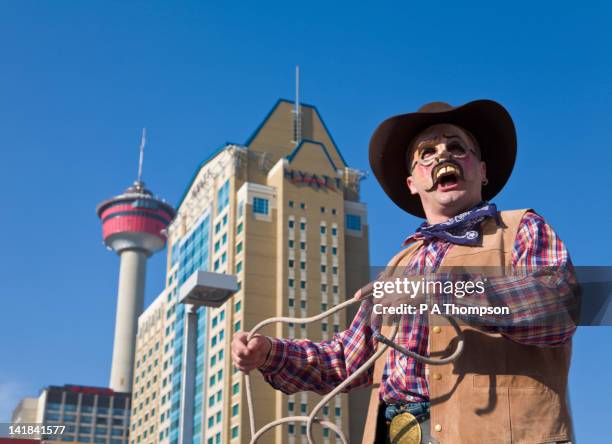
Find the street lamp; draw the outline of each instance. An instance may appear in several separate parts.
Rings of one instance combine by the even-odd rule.
[[[179,303],[185,304],[182,374],[179,433],[179,444],[192,444],[193,426],[194,387],[196,363],[196,357],[197,309],[202,306],[219,307],[238,291],[237,277],[233,275],[201,271],[197,270],[183,284],[179,291]]]

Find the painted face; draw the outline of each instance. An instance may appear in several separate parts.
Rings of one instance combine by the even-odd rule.
[[[445,209],[449,209],[451,213],[456,209],[464,209],[479,202],[481,198],[481,186],[486,177],[485,163],[479,159],[479,148],[473,137],[461,128],[450,124],[439,124],[428,128],[421,132],[412,142],[407,158],[411,173],[407,180],[407,184],[412,194],[418,194],[425,210],[429,208],[446,213]]]

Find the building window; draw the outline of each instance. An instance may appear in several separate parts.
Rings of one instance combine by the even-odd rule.
[[[295,287],[294,286],[294,279],[290,278],[289,280],[288,278],[288,286],[291,288]]]
[[[223,185],[219,189],[217,195],[217,213],[219,213],[228,205],[229,201],[229,179],[227,179]]]
[[[303,230],[301,231],[305,230],[306,226],[306,223],[305,222],[301,222],[300,225],[300,230]]]
[[[236,247],[237,254],[238,253],[242,252],[243,246],[242,242],[239,242]]]
[[[326,265],[321,265],[321,272],[324,273],[326,272]]]
[[[225,263],[227,259],[227,255],[224,251],[224,253],[222,253],[221,260],[222,263]]]
[[[242,262],[238,262],[238,264],[236,266],[236,272],[239,273],[242,271]]]
[[[327,285],[325,284],[321,284],[321,290],[322,292],[326,292],[327,290]]]
[[[219,233],[221,228],[221,223],[217,223],[215,226],[215,234]]]
[[[290,307],[294,307],[294,300],[293,298],[289,298],[288,301],[288,306]]]
[[[222,237],[222,243],[224,246],[227,242],[227,233],[224,233]]]
[[[234,324],[234,331],[236,332],[240,331],[241,327],[241,323],[242,322],[238,321]]]
[[[288,227],[291,229],[295,228],[294,227],[294,222],[293,220],[289,220],[288,223]]]
[[[240,387],[238,382],[237,382],[233,384],[232,388],[232,392],[234,395],[239,393],[239,389]]]
[[[241,301],[237,301],[235,305],[235,311],[236,313],[240,312],[241,308]]]
[[[260,214],[267,215],[269,210],[269,203],[268,199],[254,197],[253,202],[253,212],[256,214]]]
[[[333,256],[337,255],[337,247],[332,247],[332,255],[335,255]]]
[[[237,438],[239,434],[239,430],[238,426],[233,426],[231,430],[231,437],[232,439],[236,439]]]
[[[354,230],[358,231],[361,230],[361,216],[358,215],[348,214],[346,216],[346,223],[347,229]]]
[[[239,413],[239,404],[234,404],[232,407],[232,414],[231,412],[232,417],[237,416]]]
[[[320,232],[321,234],[325,234],[326,232],[326,228],[325,226],[321,226],[320,228]]]
[[[338,273],[338,268],[337,266],[333,266],[332,269],[332,273],[335,275],[339,274]]]
[[[337,229],[338,228],[334,227],[332,229],[332,236],[336,236],[337,234]]]
[[[243,223],[241,222],[242,223],[238,224],[237,229],[237,234],[240,234],[242,231],[243,227]]]
[[[300,208],[303,209],[305,209],[305,203],[303,202],[300,203]]]
[[[307,269],[306,268],[306,263],[305,261],[301,261],[300,264],[300,268],[303,270]]]
[[[244,213],[244,201],[240,201],[238,205],[238,217],[242,217]]]
[[[320,211],[321,213],[325,213],[325,207],[321,206],[323,207],[320,207]]]
[[[289,268],[293,268],[294,266],[294,260],[290,259],[289,261],[288,259],[288,266]]]
[[[288,243],[289,248],[294,248],[294,242],[293,240],[289,240]]]
[[[306,309],[306,302],[305,300],[301,300],[300,303],[300,305],[302,309]]]
[[[294,206],[294,202],[291,200],[288,201],[288,206],[291,208],[295,207]]]
[[[300,242],[300,248],[301,250],[305,250],[306,248],[306,243],[304,242]]]
[[[218,252],[220,247],[220,241],[216,241],[218,242],[215,242],[214,247],[214,252]]]
[[[332,209],[332,215],[336,215],[336,209],[334,209],[336,208]]]
[[[302,289],[306,289],[306,281],[300,281],[300,288]]]

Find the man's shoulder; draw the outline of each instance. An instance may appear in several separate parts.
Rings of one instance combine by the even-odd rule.
[[[516,227],[518,231],[524,230],[528,228],[534,229],[538,229],[547,225],[545,218],[532,208],[524,208],[522,209],[515,209],[498,211],[498,226],[503,228],[508,227]]]

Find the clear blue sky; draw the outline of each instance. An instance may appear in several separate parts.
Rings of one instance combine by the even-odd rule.
[[[279,97],[293,98],[294,65],[302,65],[302,100],[317,106],[350,166],[368,170],[367,149],[370,133],[381,120],[395,113],[412,111],[426,101],[443,100],[457,104],[477,98],[494,98],[509,108],[518,129],[519,150],[515,173],[496,202],[500,208],[535,207],[566,241],[576,265],[611,265],[612,238],[606,233],[612,221],[610,201],[612,62],[611,8],[608,2],[574,3],[510,2],[500,7],[491,2],[370,2],[243,2],[63,2],[5,1],[0,4],[0,188],[3,203],[0,266],[0,421],[6,421],[18,399],[50,384],[107,385],[110,365],[118,267],[118,258],[103,248],[95,204],[125,189],[136,177],[140,129],[146,125],[149,136],[143,179],[157,193],[176,204],[199,162],[225,141],[244,142]],[[583,328],[577,333],[571,379],[571,392],[579,443],[601,442],[612,414],[612,328]],[[369,205],[372,264],[382,265],[419,221],[403,213],[387,199],[371,175],[363,184],[363,198]],[[149,302],[163,287],[165,257],[160,253],[150,261],[146,297]]]

